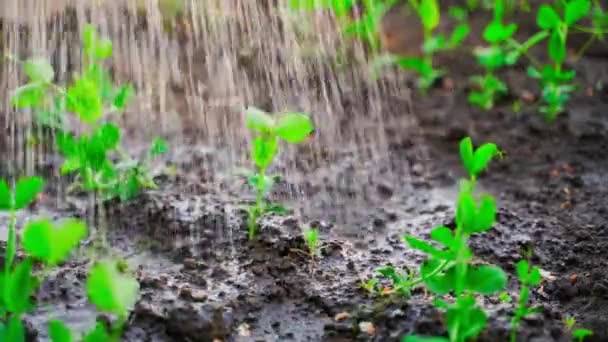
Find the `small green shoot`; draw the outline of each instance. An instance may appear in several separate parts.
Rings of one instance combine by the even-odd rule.
[[[542,279],[540,269],[536,266],[530,267],[529,262],[525,260],[521,260],[516,265],[516,271],[520,286],[519,296],[514,315],[511,322],[511,332],[510,341],[515,342],[517,339],[517,332],[519,328],[521,320],[525,317],[539,312],[539,308],[532,308],[528,307],[528,303],[530,294],[530,287],[539,285]]]
[[[464,138],[460,144],[460,156],[470,179],[461,181],[461,188],[456,210],[456,230],[443,226],[432,229],[430,236],[432,243],[410,236],[404,238],[408,245],[414,249],[428,255],[420,267],[421,279],[425,286],[437,296],[453,294],[455,300],[451,304],[439,298],[435,299],[435,306],[446,311],[445,317],[449,338],[434,337],[430,340],[441,341],[460,342],[475,338],[485,327],[488,319],[486,314],[476,303],[475,295],[491,295],[499,292],[506,287],[507,275],[502,269],[496,266],[472,264],[473,254],[467,243],[471,234],[482,233],[492,228],[496,215],[495,201],[490,195],[482,196],[479,202],[475,198],[474,189],[478,175],[486,169],[490,161],[500,153],[496,145],[489,143],[474,149],[470,138]],[[403,339],[409,342],[429,340],[428,337],[408,336]]]
[[[578,86],[572,83],[576,73],[574,70],[564,70],[563,65],[566,58],[567,37],[570,28],[588,14],[591,8],[591,0],[570,0],[564,2],[564,12],[562,16],[558,15],[559,9],[546,4],[541,5],[538,10],[537,17],[537,23],[540,28],[549,35],[548,52],[549,56],[553,62],[552,64],[543,66],[541,70],[533,67],[528,67],[528,75],[533,78],[540,80],[540,84],[542,89],[542,99],[544,104],[541,108],[541,112],[544,113],[546,119],[551,122],[555,119],[557,115],[563,112],[572,92],[578,89]]]
[[[563,322],[566,327],[567,330],[572,330],[576,324],[576,318],[572,316],[570,316],[565,318],[564,318]]]
[[[267,175],[267,169],[274,159],[278,152],[279,144],[280,139],[292,144],[297,144],[306,140],[313,131],[313,125],[308,115],[301,113],[287,113],[275,118],[264,112],[255,108],[250,108],[246,110],[246,124],[256,135],[253,141],[252,150],[252,158],[257,170],[249,175],[248,182],[255,189],[257,193],[255,205],[249,209],[248,225],[249,229],[249,239],[252,240],[255,236],[257,228],[257,219],[266,212],[273,211],[278,208],[281,209],[282,207],[271,206],[265,203],[264,198],[271,190],[274,183],[275,178]]]
[[[387,278],[392,282],[392,286],[391,293],[396,293],[401,295],[407,298],[411,296],[412,281],[415,275],[414,272],[405,273],[397,271],[394,267],[390,266],[384,266],[384,267],[377,269],[376,272],[379,273],[382,277]]]
[[[374,294],[378,292],[377,287],[378,283],[378,279],[376,278],[372,278],[367,281],[361,280],[360,282],[360,286],[370,294]]]
[[[314,228],[306,230],[303,233],[304,240],[307,246],[309,253],[310,254],[312,258],[314,258],[319,255],[319,238],[318,233],[319,233],[318,229]]]

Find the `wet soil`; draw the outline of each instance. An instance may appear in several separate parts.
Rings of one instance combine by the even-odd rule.
[[[451,72],[449,80],[426,96],[415,96],[413,115],[418,123],[416,129],[386,128],[389,154],[362,166],[356,163],[356,153],[346,151],[328,167],[332,176],[343,180],[328,193],[314,190],[326,186],[326,179],[310,174],[305,185],[285,182],[279,188],[297,188],[301,196],[286,204],[307,203],[307,214],[262,217],[258,239],[248,242],[245,209],[249,193],[239,180],[229,178],[212,185],[203,170],[159,178],[160,190],[148,192],[126,204],[108,203],[104,209],[113,252],[128,261],[140,281],[141,293],[126,330],[124,341],[398,341],[404,334],[445,335],[442,314],[432,306],[432,298],[421,289],[415,289],[410,298],[369,294],[360,285],[360,281],[370,279],[377,268],[389,264],[404,270],[415,268],[423,257],[407,248],[401,238],[405,233],[426,238],[432,227],[452,223],[458,178],[463,175],[458,158],[458,141],[469,134],[476,143],[491,141],[499,145],[506,157],[495,162],[480,179],[480,187],[497,198],[500,211],[494,229],[472,239],[472,247],[480,262],[495,263],[510,273],[509,294],[517,294],[513,265],[531,249],[531,261],[543,269],[543,283],[532,291],[531,303],[542,308],[542,313],[523,320],[518,341],[571,341],[562,319],[575,316],[578,325],[595,331],[590,341],[608,341],[608,92],[597,85],[608,83],[608,58],[586,56],[575,65],[583,89],[571,101],[568,111],[551,124],[545,123],[534,105],[525,106],[522,112],[513,114],[509,100],[486,112],[466,104],[466,79],[475,71],[471,63],[457,56],[445,56]],[[27,318],[33,341],[47,341],[44,322],[50,318],[61,318],[74,328],[84,330],[98,318],[86,301],[83,289],[88,264],[85,258],[79,256],[50,275],[38,294],[39,309]],[[478,341],[507,341],[513,305],[492,297],[480,299],[490,315],[490,323]],[[81,199],[72,199],[59,209],[49,200],[23,214],[24,218],[38,215],[90,217]],[[538,93],[537,86],[525,77],[525,67],[517,66],[504,73],[516,98],[524,91]],[[313,259],[307,254],[301,231],[309,226],[320,228],[322,243],[321,257]],[[402,102],[387,97],[385,106],[395,108],[388,114],[397,119],[405,112]],[[201,164],[194,153],[174,161],[179,169]],[[382,176],[386,169],[403,171],[399,184]],[[354,200],[360,188],[351,184],[364,184],[365,196],[376,201]],[[206,152],[205,161],[223,158],[219,149]],[[344,92],[344,105],[350,104],[349,96],[359,96]]]

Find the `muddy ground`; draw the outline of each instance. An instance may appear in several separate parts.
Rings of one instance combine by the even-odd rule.
[[[562,319],[575,316],[578,325],[595,331],[590,341],[608,341],[608,115],[608,91],[598,85],[608,85],[608,57],[600,55],[585,57],[575,65],[583,88],[569,103],[569,111],[550,124],[544,122],[533,105],[526,105],[521,113],[513,113],[509,104],[525,90],[538,94],[538,87],[525,77],[525,66],[517,66],[503,73],[515,95],[487,113],[466,104],[466,83],[475,66],[457,55],[447,56],[452,87],[439,87],[426,96],[415,95],[413,114],[418,124],[414,130],[385,129],[390,148],[388,156],[367,165],[358,165],[348,150],[330,166],[338,178],[348,180],[333,189],[334,197],[314,190],[327,184],[321,177],[308,177],[306,186],[300,187],[301,197],[287,204],[295,206],[304,201],[311,209],[306,216],[263,217],[259,237],[253,242],[247,240],[244,188],[234,179],[218,187],[205,182],[200,169],[195,177],[182,171],[220,157],[221,151],[208,151],[202,162],[194,153],[176,161],[178,175],[159,177],[160,190],[150,191],[127,204],[108,203],[104,211],[114,252],[129,261],[140,279],[141,296],[131,316],[124,341],[397,341],[407,333],[445,335],[442,314],[432,307],[430,297],[421,289],[415,290],[411,298],[371,295],[362,289],[359,282],[375,275],[375,269],[390,263],[405,270],[416,266],[423,256],[408,250],[401,238],[405,233],[425,237],[433,226],[452,223],[458,178],[463,175],[457,154],[459,140],[468,134],[478,143],[492,140],[505,152],[505,158],[496,161],[480,179],[480,187],[497,198],[500,211],[494,229],[472,239],[473,250],[481,260],[502,266],[510,275],[509,293],[516,294],[513,267],[527,249],[533,250],[532,262],[543,269],[544,283],[533,291],[531,303],[542,307],[542,313],[524,320],[518,341],[571,341]],[[87,262],[79,257],[53,273],[38,293],[39,310],[27,317],[33,341],[47,341],[44,324],[49,317],[63,319],[74,328],[86,329],[97,317],[86,301],[83,290]],[[491,297],[481,301],[491,314],[490,324],[477,341],[507,341],[513,305]],[[50,199],[24,214],[24,218],[41,215],[90,217],[81,199],[75,198],[56,207]],[[323,244],[322,257],[313,261],[303,253],[302,229],[311,226],[320,228]],[[366,194],[381,199],[372,205],[359,201],[348,202],[360,188],[348,184],[365,184]],[[385,169],[403,170],[399,185],[381,179]],[[394,109],[388,116],[404,115],[403,103],[387,97],[385,105]],[[345,105],[358,94],[343,92]]]

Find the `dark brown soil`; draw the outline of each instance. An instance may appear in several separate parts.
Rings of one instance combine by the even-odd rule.
[[[449,68],[454,89],[439,87],[426,96],[415,96],[414,111],[419,125],[416,130],[386,129],[391,148],[388,156],[368,165],[357,165],[348,153],[331,165],[334,175],[346,180],[331,199],[311,189],[325,185],[321,177],[309,177],[307,185],[286,183],[280,186],[299,188],[308,210],[304,218],[300,215],[263,217],[258,240],[248,242],[242,186],[228,182],[222,191],[180,174],[160,180],[162,187],[125,204],[108,203],[106,217],[112,230],[110,240],[115,252],[136,266],[142,292],[126,331],[124,341],[397,341],[406,334],[445,335],[442,314],[432,306],[431,299],[422,289],[416,289],[411,297],[369,295],[359,284],[375,275],[376,268],[389,264],[405,269],[416,267],[422,256],[407,248],[400,238],[405,234],[427,236],[433,226],[452,223],[457,180],[463,174],[458,158],[458,141],[468,135],[477,143],[495,141],[505,153],[480,179],[480,187],[497,198],[500,211],[494,229],[472,239],[473,250],[481,260],[502,266],[510,274],[509,294],[518,293],[513,270],[528,248],[533,251],[532,262],[543,270],[543,283],[532,291],[531,303],[542,308],[542,313],[524,320],[517,341],[571,341],[562,320],[575,316],[578,326],[592,329],[595,335],[587,341],[608,341],[608,103],[608,91],[600,86],[608,83],[608,58],[600,56],[582,58],[576,66],[582,90],[575,95],[564,114],[551,124],[545,123],[532,104],[519,113],[512,113],[509,100],[488,112],[471,107],[466,100],[467,77],[475,72],[469,58],[454,55],[441,57]],[[82,292],[87,263],[75,260],[50,276],[37,297],[42,306],[28,318],[34,340],[47,341],[44,323],[50,317],[64,318],[71,326],[84,329],[97,318]],[[508,341],[509,321],[514,306],[492,297],[480,300],[490,315],[490,324],[477,341]],[[537,92],[538,87],[525,77],[525,66],[517,66],[503,73],[516,99],[522,91]],[[313,261],[306,254],[301,232],[307,226],[319,227],[323,242],[322,257]],[[367,195],[382,199],[371,204],[361,201],[349,202],[350,194],[360,188],[348,185],[364,183]],[[50,210],[55,216],[86,215],[76,199],[69,208]],[[385,169],[404,170],[400,184],[392,184],[381,177]],[[387,97],[385,105],[395,108],[393,116],[400,115],[402,103]],[[176,163],[197,165],[194,154]],[[52,206],[44,204],[27,215],[36,215]],[[355,94],[344,93],[344,104],[349,104]],[[211,152],[205,158],[221,158],[220,151]]]

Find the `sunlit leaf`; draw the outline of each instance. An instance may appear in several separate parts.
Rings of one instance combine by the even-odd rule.
[[[87,234],[87,229],[84,222],[77,220],[67,220],[55,226],[49,220],[40,220],[28,223],[24,231],[22,241],[23,248],[29,255],[42,261],[51,266],[53,266],[64,261],[69,254]]]
[[[300,143],[308,137],[313,130],[312,122],[306,114],[298,113],[289,113],[281,116],[278,121],[275,128],[275,133],[284,140],[291,143]]]
[[[38,82],[47,83],[52,82],[55,75],[52,65],[48,61],[47,59],[39,57],[35,57],[28,60],[24,63],[24,70],[31,82]]]
[[[87,292],[89,300],[96,306],[99,311],[113,313],[121,317],[126,317],[128,313],[132,308],[136,301],[139,288],[138,282],[132,277],[118,271],[117,262],[103,261],[94,265],[89,274],[86,285]]]
[[[18,181],[15,187],[15,190],[13,208],[17,210],[24,208],[29,205],[35,201],[38,195],[42,190],[44,186],[44,181],[39,177],[29,177],[27,178],[23,178]]]
[[[48,326],[49,336],[52,342],[72,342],[73,340],[72,333],[70,329],[61,321],[57,320],[50,320]]]

